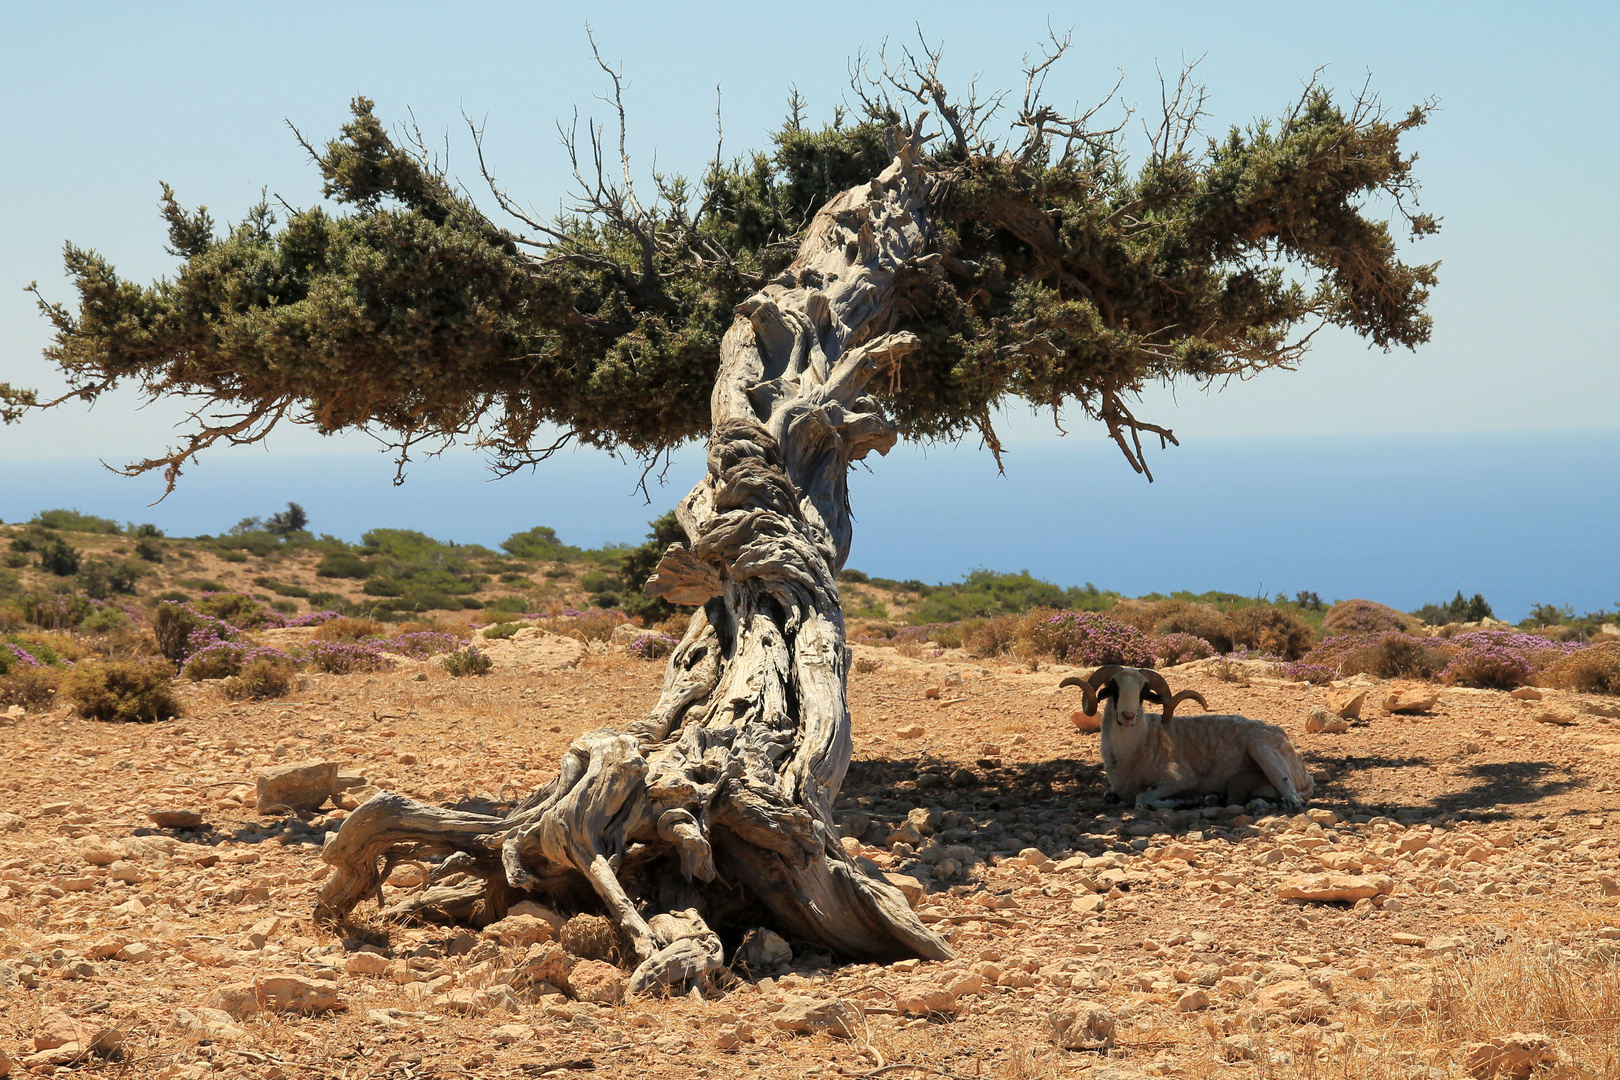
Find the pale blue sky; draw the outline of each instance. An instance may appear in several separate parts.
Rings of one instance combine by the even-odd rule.
[[[452,170],[476,175],[460,112],[487,119],[489,152],[501,178],[543,212],[555,207],[567,184],[553,122],[572,112],[603,114],[583,24],[630,77],[631,149],[639,166],[695,173],[712,150],[715,83],[723,90],[727,151],[759,147],[796,84],[820,119],[842,98],[847,60],[860,48],[914,39],[914,15],[925,9],[923,32],[946,45],[945,78],[1009,86],[1048,25],[1073,31],[1077,49],[1049,83],[1055,101],[1092,100],[1124,69],[1123,100],[1150,108],[1158,95],[1155,67],[1202,55],[1213,130],[1282,110],[1314,68],[1345,92],[1370,81],[1393,110],[1434,95],[1442,108],[1415,138],[1425,208],[1444,218],[1443,231],[1411,252],[1422,261],[1441,260],[1434,341],[1416,353],[1372,353],[1353,338],[1326,336],[1298,373],[1274,373],[1216,395],[1154,390],[1140,413],[1176,428],[1184,447],[1158,457],[1161,472],[1216,437],[1616,429],[1620,376],[1610,318],[1620,286],[1620,201],[1613,197],[1620,156],[1620,77],[1611,52],[1620,35],[1620,7],[1611,4],[1492,4],[936,3],[924,8],[826,2],[809,8],[779,4],[90,4],[0,5],[0,380],[51,390],[60,384],[38,356],[48,331],[22,287],[36,278],[52,298],[71,299],[59,265],[64,239],[100,249],[129,277],[144,281],[171,271],[156,207],[159,180],[170,182],[186,205],[207,204],[220,221],[239,215],[264,186],[299,205],[318,197],[318,179],[282,122],[289,119],[315,140],[333,134],[354,94],[373,96],[385,118],[415,117],[432,138],[448,137]],[[141,456],[166,443],[179,409],[118,395],[89,412],[75,406],[0,430],[0,459]],[[364,437],[328,440],[292,431],[272,440],[272,453],[373,452]],[[492,486],[492,498],[544,499],[544,478]],[[1005,430],[1014,440],[1050,440],[1048,423],[1011,416]],[[1076,424],[1070,438],[1090,444],[1101,432]],[[574,458],[556,469],[601,470],[601,464]],[[671,476],[670,503],[692,478]],[[999,482],[975,468],[972,485]]]

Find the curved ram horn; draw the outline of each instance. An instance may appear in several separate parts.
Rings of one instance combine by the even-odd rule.
[[[1096,716],[1098,703],[1095,690],[1087,680],[1078,676],[1071,676],[1061,680],[1059,687],[1076,686],[1081,688],[1083,696],[1083,710],[1086,716]]]
[[[1148,688],[1158,697],[1159,701],[1167,707],[1173,696],[1167,682],[1161,673],[1153,669],[1141,669],[1141,673]]]
[[[1205,699],[1198,691],[1189,689],[1180,692],[1165,701],[1163,717],[1164,722],[1168,723],[1176,706],[1184,700],[1192,700],[1197,702],[1203,710],[1207,712],[1209,708]]]
[[[1105,665],[1097,669],[1087,680],[1096,694],[1100,695],[1103,687],[1121,671],[1126,669],[1119,665]]]

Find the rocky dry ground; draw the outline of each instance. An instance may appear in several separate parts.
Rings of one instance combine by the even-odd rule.
[[[206,684],[187,687],[188,716],[157,726],[104,726],[56,712],[0,718],[0,1058],[15,1074],[59,1068],[147,1077],[515,1077],[586,1072],[653,1077],[951,1076],[958,1077],[1446,1077],[1540,1065],[1567,1076],[1620,1076],[1620,888],[1612,882],[1620,827],[1620,712],[1611,701],[1561,694],[1530,702],[1493,692],[1445,689],[1427,715],[1389,716],[1375,706],[1392,688],[1371,686],[1362,722],[1342,732],[1306,733],[1307,716],[1337,691],[1266,679],[1264,669],[1173,668],[1172,685],[1202,690],[1214,711],[1238,711],[1285,726],[1322,780],[1310,813],[1294,817],[1219,808],[1147,814],[1105,805],[1097,739],[1070,726],[1076,693],[1056,686],[1072,669],[978,662],[953,652],[925,659],[858,645],[851,687],[857,754],[838,806],[849,846],[910,886],[922,918],[947,934],[958,957],[946,963],[844,966],[798,942],[789,961],[696,999],[614,1001],[622,975],[559,949],[546,911],[477,931],[386,925],[369,905],[342,937],[310,922],[323,842],[345,811],[257,813],[255,778],[286,762],[338,762],[342,804],[378,785],[437,802],[514,800],[548,779],[569,741],[585,729],[635,718],[655,700],[661,668],[601,646],[588,652],[531,634],[493,649],[495,673],[456,681],[429,662],[374,675],[310,676],[288,701],[230,705]],[[1281,899],[1291,887],[1371,894],[1353,904]],[[194,811],[200,827],[160,827],[149,811]],[[403,896],[420,870],[402,866],[384,898]],[[589,926],[572,923],[562,938],[582,953]]]

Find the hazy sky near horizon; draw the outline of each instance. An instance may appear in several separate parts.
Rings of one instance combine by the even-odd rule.
[[[499,177],[544,214],[567,195],[567,173],[554,124],[572,114],[604,116],[584,23],[629,78],[630,146],[638,168],[695,173],[713,150],[716,83],[722,92],[727,154],[762,146],[795,85],[820,120],[842,99],[850,56],[915,39],[912,11],[832,2],[805,13],[760,3],[640,4],[293,4],[264,7],[196,3],[0,5],[0,47],[0,379],[50,392],[62,383],[40,355],[49,331],[23,287],[36,278],[51,299],[71,300],[59,257],[65,239],[103,251],[127,278],[144,282],[173,271],[156,205],[160,179],[172,183],[184,205],[206,204],[221,223],[238,218],[264,187],[299,206],[319,199],[319,179],[284,123],[319,141],[335,133],[353,95],[373,96],[384,118],[415,118],[470,186],[476,174],[462,112],[487,123],[489,152]],[[1297,373],[1275,372],[1212,395],[1189,386],[1151,390],[1140,413],[1173,426],[1181,437],[1616,427],[1620,374],[1607,316],[1620,285],[1620,202],[1612,198],[1620,148],[1619,73],[1609,54],[1620,27],[1615,4],[996,4],[941,3],[929,6],[921,32],[945,45],[944,75],[953,85],[1017,86],[1021,60],[1051,26],[1073,32],[1076,48],[1049,84],[1052,101],[1094,101],[1123,70],[1122,101],[1150,110],[1158,96],[1157,71],[1201,55],[1213,131],[1282,111],[1314,68],[1343,93],[1369,81],[1393,111],[1434,96],[1442,108],[1415,137],[1425,208],[1443,217],[1443,232],[1408,251],[1408,258],[1441,262],[1433,342],[1415,352],[1378,353],[1345,334],[1325,335]],[[91,412],[76,405],[0,430],[0,457],[93,455],[126,460],[165,445],[182,410],[118,393]],[[372,450],[370,440],[288,432],[272,440],[273,451]],[[1017,414],[1004,421],[1010,438],[1054,438],[1050,422]]]

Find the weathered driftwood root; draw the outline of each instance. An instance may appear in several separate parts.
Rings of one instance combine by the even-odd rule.
[[[642,961],[631,982],[637,990],[702,982],[722,963],[721,940],[709,923],[741,929],[765,921],[791,939],[814,942],[852,960],[950,957],[946,942],[919,922],[897,888],[858,866],[842,848],[830,811],[852,755],[846,684],[848,657],[836,577],[851,544],[846,475],[853,460],[892,448],[896,434],[864,387],[878,373],[894,373],[916,342],[912,335],[892,333],[896,274],[925,253],[930,189],[915,135],[897,131],[895,161],[881,176],[836,197],[815,217],[793,265],[744,304],[723,342],[706,476],[677,507],[688,544],[671,546],[647,591],[699,608],[670,659],[658,704],[626,731],[594,730],[572,744],[555,779],[503,818],[428,807],[391,793],[377,796],[351,815],[322,855],[335,871],[321,891],[317,914],[339,919],[376,890],[392,859],[449,856],[433,874],[440,883],[396,909],[488,922],[528,894],[571,908],[594,907],[619,921]]]

